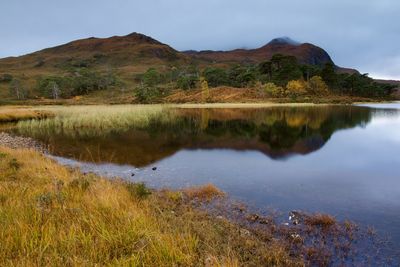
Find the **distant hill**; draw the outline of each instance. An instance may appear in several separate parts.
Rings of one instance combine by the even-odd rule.
[[[238,49],[230,51],[187,51],[181,52],[148,36],[137,33],[133,33],[125,36],[116,36],[108,38],[89,38],[79,40],[26,55],[18,57],[12,57],[0,59],[0,74],[3,72],[16,72],[24,70],[39,73],[44,71],[67,68],[69,66],[84,66],[97,68],[106,67],[113,67],[117,68],[126,67],[136,67],[139,69],[144,66],[175,65],[186,64],[194,60],[204,64],[209,64],[210,62],[225,63],[256,63],[270,59],[275,54],[280,54],[293,56],[297,58],[300,63],[322,66],[327,63],[333,63],[332,59],[326,51],[319,47],[309,43],[299,43],[287,37],[277,38],[272,40],[262,47],[255,49]],[[356,70],[347,69],[348,73]]]
[[[241,63],[250,62],[254,63],[268,60],[275,54],[281,54],[295,56],[301,64],[322,65],[329,63],[334,63],[328,53],[321,48],[312,44],[307,43],[301,44],[294,41],[286,37],[284,38],[277,38],[272,40],[262,47],[255,49],[238,49],[230,51],[200,51],[198,52],[194,51],[186,52],[186,54],[200,58],[218,62],[224,61],[239,62]]]
[[[193,63],[201,69],[211,65],[229,66],[231,64],[255,64],[269,60],[276,54],[280,54],[295,57],[299,63],[323,67],[327,63],[335,64],[337,72],[350,73],[358,73],[357,70],[338,67],[333,61],[330,55],[323,49],[311,43],[301,43],[286,37],[277,38],[272,40],[265,45],[255,49],[237,49],[229,51],[179,51],[166,44],[140,33],[134,33],[124,36],[115,36],[107,38],[90,38],[78,40],[65,44],[17,57],[11,57],[0,59],[0,99],[10,98],[10,91],[11,80],[16,79],[23,89],[27,90],[31,97],[39,98],[38,81],[42,78],[51,76],[62,77],[66,76],[74,78],[83,75],[76,70],[83,69],[100,73],[105,77],[116,77],[115,80],[106,78],[102,83],[109,84],[119,82],[124,85],[119,87],[123,93],[127,89],[132,90],[137,87],[138,79],[136,75],[144,73],[148,69],[153,67],[162,72],[170,71],[175,68],[186,67]],[[75,84],[75,89],[80,86]],[[96,85],[99,89],[102,85]],[[96,78],[91,80],[100,80]]]
[[[49,48],[30,54],[18,57],[13,57],[0,59],[0,71],[29,70],[34,70],[60,68],[71,66],[80,66],[97,67],[102,66],[121,67],[129,65],[136,65],[143,64],[156,65],[171,62],[184,63],[189,60],[188,56],[175,50],[169,46],[143,34],[135,33],[124,36],[116,36],[108,38],[91,38],[79,40],[55,47]]]
[[[315,45],[308,43],[300,43],[291,39],[288,37],[280,37],[272,40],[262,47],[254,49],[237,49],[229,51],[213,51],[209,50],[203,51],[185,51],[186,54],[199,59],[202,59],[214,62],[224,62],[247,63],[258,63],[266,60],[270,60],[274,54],[282,54],[296,57],[299,63],[312,65],[323,66],[327,63],[334,63],[329,54],[321,48]],[[337,67],[340,71],[349,73],[356,72],[356,70]]]

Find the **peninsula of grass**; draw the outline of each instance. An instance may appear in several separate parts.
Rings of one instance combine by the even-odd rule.
[[[48,117],[50,117],[52,114],[49,112],[42,111],[34,109],[30,107],[7,106],[6,106],[2,107],[0,107],[0,123],[15,122],[24,120],[41,119]]]

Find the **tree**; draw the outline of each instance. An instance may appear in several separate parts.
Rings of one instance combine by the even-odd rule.
[[[289,81],[286,87],[287,91],[288,94],[292,96],[297,96],[305,94],[307,92],[306,89],[307,88],[306,83],[302,80],[291,80],[293,81]]]
[[[161,82],[161,76],[159,72],[153,68],[149,68],[146,72],[147,73],[144,73],[142,81],[146,86],[153,87],[157,85]]]
[[[206,80],[207,81],[209,86],[214,87],[216,87],[222,85],[226,85],[228,82],[227,74],[225,70],[220,68],[207,67],[203,72],[203,75]]]
[[[309,81],[307,84],[307,88],[310,93],[317,95],[324,95],[329,93],[328,87],[321,77],[319,76],[313,76]]]
[[[264,85],[264,90],[268,96],[273,97],[281,97],[284,93],[284,89],[282,87],[278,86],[273,83],[268,83]]]
[[[192,74],[186,74],[181,76],[180,76],[177,81],[177,87],[181,89],[186,90],[190,89],[195,88],[196,84],[198,81],[198,77]]]
[[[154,101],[155,99],[161,95],[161,91],[158,87],[158,85],[161,81],[161,76],[154,68],[150,68],[144,74],[142,78],[141,85],[136,88],[135,95],[139,101],[139,102],[144,103],[150,103]]]
[[[26,91],[23,87],[19,79],[13,79],[10,84],[10,91],[11,95],[16,97],[19,100],[25,99],[26,95]]]
[[[276,84],[283,86],[288,82],[292,80],[297,80],[302,78],[303,74],[297,60],[294,56],[287,56],[279,54],[275,54],[271,59],[272,69],[272,81]]]
[[[54,99],[58,99],[60,94],[60,88],[58,84],[54,81],[51,81],[50,83],[49,81],[48,88],[51,93],[52,98]]]
[[[202,102],[208,102],[210,95],[209,88],[207,80],[203,77],[200,77],[200,84],[202,96]]]
[[[322,70],[321,71],[321,76],[322,78],[330,88],[332,88],[336,89],[338,86],[338,77],[336,73],[334,64],[332,63],[326,63]]]

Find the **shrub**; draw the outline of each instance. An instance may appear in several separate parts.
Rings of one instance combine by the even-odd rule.
[[[273,83],[268,83],[264,85],[264,90],[267,95],[271,97],[281,97],[284,93],[284,89],[282,87],[278,86]]]
[[[198,77],[195,75],[190,74],[186,74],[184,75],[179,77],[177,81],[177,87],[181,89],[186,90],[191,89],[196,87],[196,83],[198,82]]]
[[[310,93],[317,95],[324,95],[329,93],[328,87],[321,77],[319,76],[313,76],[309,81],[307,85],[308,85],[307,88]]]
[[[86,178],[78,178],[73,180],[72,180],[69,185],[70,187],[75,188],[80,190],[85,191],[89,188],[90,184],[89,180]]]
[[[150,189],[147,188],[145,184],[146,183],[126,183],[125,186],[127,190],[131,196],[132,197],[139,200],[147,198],[151,193]]]
[[[194,199],[202,201],[210,201],[216,198],[222,197],[226,194],[214,185],[212,184],[206,184],[206,185],[195,187],[188,188],[184,189],[184,193],[190,200],[194,200]]]
[[[15,171],[18,171],[16,170],[20,169],[21,165],[17,160],[18,159],[12,158],[9,163],[9,167]]]
[[[0,82],[2,82],[7,83],[12,81],[13,80],[13,76],[10,74],[4,74],[0,76]]]
[[[287,91],[287,94],[291,96],[297,96],[305,94],[307,92],[306,89],[307,88],[306,83],[302,80],[291,80],[293,81],[289,81],[286,87]]]

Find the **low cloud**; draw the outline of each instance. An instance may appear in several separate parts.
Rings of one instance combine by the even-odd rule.
[[[105,37],[116,35],[124,35],[135,31],[149,35],[180,50],[194,49],[199,50],[211,49],[222,50],[237,48],[255,48],[263,45],[275,37],[288,36],[296,40],[314,43],[326,49],[338,65],[356,68],[363,72],[400,79],[399,63],[400,51],[397,46],[400,42],[398,15],[400,11],[400,1],[396,0],[356,0],[350,1],[344,0],[330,1],[310,0],[306,1],[290,0],[273,1],[261,0],[205,0],[201,1],[179,0],[153,0],[139,1],[121,0],[117,1],[99,0],[75,0],[65,1],[43,0],[30,1],[24,0],[1,0],[0,7],[2,14],[0,18],[0,25],[8,25],[0,28],[0,57],[20,55],[73,40],[92,36]]]

